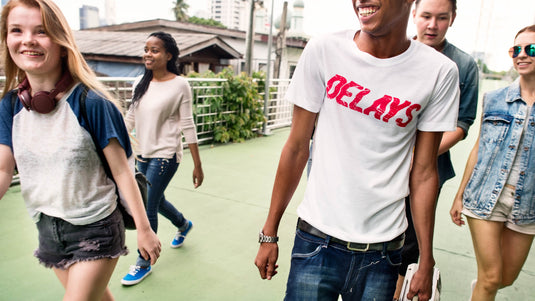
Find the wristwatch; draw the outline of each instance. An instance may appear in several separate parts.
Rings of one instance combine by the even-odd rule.
[[[268,236],[264,235],[262,229],[259,234],[259,238],[258,242],[261,243],[267,242],[268,243],[274,243],[278,242],[279,238],[278,236]]]

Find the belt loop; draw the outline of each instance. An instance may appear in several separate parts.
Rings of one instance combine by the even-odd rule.
[[[331,237],[332,236],[327,235],[325,239],[325,243],[326,245],[324,246],[328,247],[330,243]]]
[[[384,242],[383,245],[382,255],[385,256],[388,254],[388,248],[389,242]]]

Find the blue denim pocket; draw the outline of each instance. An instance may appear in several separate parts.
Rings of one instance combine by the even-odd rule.
[[[167,170],[168,169],[170,164],[170,160],[169,159],[161,158],[157,158],[156,161],[159,166],[159,176],[166,174]]]
[[[388,251],[387,254],[387,260],[391,266],[396,267],[397,267],[401,266],[402,262],[402,248],[400,248],[400,249],[392,251]]]
[[[298,229],[296,232],[296,234],[293,251],[292,252],[292,258],[310,258],[315,256],[320,253],[322,248],[326,247],[325,240],[317,237]]]
[[[345,260],[342,265],[336,261],[332,261],[333,255],[328,253],[334,248],[327,248],[327,244],[325,240],[309,234],[300,230],[296,231],[294,246],[292,252],[291,266],[288,278],[285,301],[310,300],[336,300],[338,296],[338,292],[343,284],[343,279],[345,274],[341,269],[347,268]],[[318,283],[322,283],[321,287],[318,287]]]
[[[506,114],[500,113],[487,113],[482,117],[481,134],[480,136],[484,143],[489,143],[492,145],[503,142],[512,123],[515,117]]]

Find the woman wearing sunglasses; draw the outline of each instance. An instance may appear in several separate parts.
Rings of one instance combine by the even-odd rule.
[[[515,38],[515,44],[509,51],[514,67],[519,74],[519,79],[507,87],[488,93],[484,96],[480,135],[468,159],[462,181],[452,206],[450,213],[453,222],[461,227],[464,223],[461,213],[465,215],[471,232],[478,269],[477,279],[472,282],[472,300],[494,300],[499,289],[513,284],[527,258],[535,233],[535,150],[535,111],[533,107],[535,100],[535,24],[519,31]]]

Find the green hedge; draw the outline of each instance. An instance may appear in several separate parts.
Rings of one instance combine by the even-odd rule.
[[[262,125],[265,120],[263,109],[263,101],[258,91],[263,91],[265,82],[265,76],[263,72],[255,72],[251,78],[243,72],[235,76],[233,69],[226,68],[218,74],[209,71],[202,74],[196,73],[190,73],[187,77],[196,78],[218,78],[227,80],[223,84],[223,92],[221,97],[213,97],[206,100],[210,107],[211,112],[217,112],[216,116],[212,117],[218,120],[213,130],[214,132],[214,139],[215,143],[242,142],[257,136],[256,132]],[[194,115],[207,108],[195,108]]]

